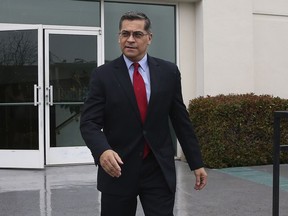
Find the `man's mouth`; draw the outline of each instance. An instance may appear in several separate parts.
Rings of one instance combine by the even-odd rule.
[[[136,47],[130,46],[125,46],[126,49],[136,49]]]

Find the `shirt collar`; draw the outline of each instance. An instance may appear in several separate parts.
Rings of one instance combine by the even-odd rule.
[[[143,71],[145,72],[146,69],[148,65],[147,60],[147,54],[145,54],[145,56],[138,62]],[[125,62],[128,69],[129,69],[134,62],[133,62],[124,55],[123,54],[124,60]]]

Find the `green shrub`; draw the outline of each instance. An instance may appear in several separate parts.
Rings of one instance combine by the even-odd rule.
[[[189,115],[194,127],[195,132],[199,140],[205,165],[210,168],[217,168],[241,166],[248,166],[268,164],[273,163],[273,135],[274,111],[279,111],[288,110],[288,100],[277,97],[273,97],[268,95],[262,95],[258,96],[253,94],[248,94],[234,95],[224,95],[201,97],[191,100],[188,107]],[[284,139],[288,145],[288,123],[287,119],[281,119],[281,143]],[[287,162],[285,160],[287,153],[281,153],[281,162]]]

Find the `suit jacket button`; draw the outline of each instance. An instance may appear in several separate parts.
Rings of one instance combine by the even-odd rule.
[[[143,132],[143,135],[146,135],[147,133],[147,131],[145,129]]]

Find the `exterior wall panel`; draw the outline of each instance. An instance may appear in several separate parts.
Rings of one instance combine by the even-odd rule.
[[[288,78],[288,17],[284,16],[262,15],[254,15],[254,59],[255,77],[256,75],[255,84],[255,93],[260,94],[267,94],[284,98],[288,98],[287,82]]]
[[[202,91],[204,95],[210,95],[238,93],[254,92],[253,56],[253,41],[252,4],[251,0],[223,0],[219,1],[211,0],[202,1],[203,17],[203,86],[203,90]],[[201,74],[201,71],[196,72]]]

